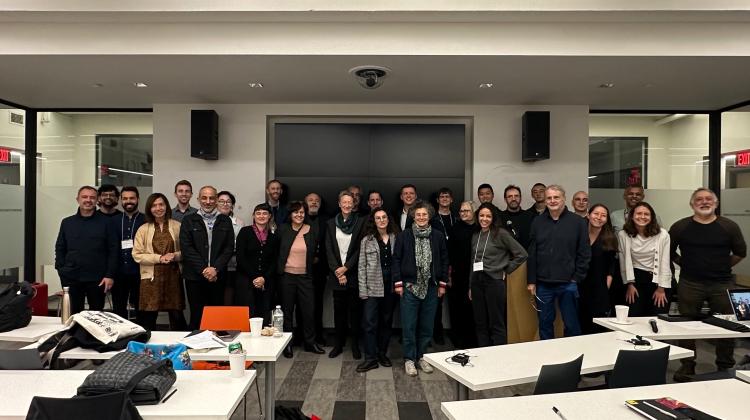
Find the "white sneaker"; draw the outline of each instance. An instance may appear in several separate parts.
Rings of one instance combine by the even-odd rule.
[[[414,362],[410,360],[406,360],[405,363],[405,370],[407,375],[413,377],[418,375],[418,373]]]
[[[418,362],[419,368],[424,371],[424,372],[429,374],[433,372],[434,370],[432,366],[425,360],[422,357]]]

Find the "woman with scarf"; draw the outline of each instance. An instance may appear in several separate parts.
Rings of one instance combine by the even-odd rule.
[[[433,335],[434,320],[439,297],[444,296],[448,274],[449,263],[445,236],[430,226],[429,222],[433,216],[435,210],[428,204],[419,200],[411,210],[414,222],[398,235],[395,245],[392,274],[394,283],[394,290],[401,298],[401,314],[403,341],[403,351],[405,362],[405,371],[410,376],[418,376],[417,365],[426,373],[430,373],[434,370],[422,357]]]
[[[270,230],[271,208],[266,202],[256,205],[253,212],[253,223],[249,226],[245,226],[240,230],[236,240],[237,274],[234,286],[235,291],[234,298],[234,305],[246,306],[250,307],[252,316],[263,317],[265,326],[271,323],[271,297],[276,286],[274,281],[279,247],[279,236]]]
[[[329,281],[332,285],[334,309],[334,322],[336,333],[336,340],[333,348],[329,354],[329,358],[334,358],[341,354],[346,343],[347,335],[351,334],[351,340],[352,354],[355,360],[361,359],[361,352],[359,346],[359,339],[361,330],[362,306],[359,296],[358,285],[358,261],[361,232],[365,219],[360,217],[354,209],[354,197],[349,191],[345,190],[339,193],[338,200],[340,211],[334,218],[328,221],[326,235],[326,253],[329,266]]]

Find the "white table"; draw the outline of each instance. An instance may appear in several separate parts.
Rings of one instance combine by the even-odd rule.
[[[556,364],[571,361],[584,353],[581,373],[585,374],[611,370],[620,350],[634,350],[634,345],[618,339],[619,333],[610,332],[604,333],[479,348],[466,350],[471,356],[470,362],[473,366],[463,366],[446,360],[459,351],[453,351],[425,354],[424,358],[434,367],[457,381],[457,399],[463,400],[468,398],[468,389],[476,391],[533,382],[537,379],[541,366],[547,364]],[[675,346],[670,346],[669,360],[673,360],[692,356],[694,351]],[[651,339],[652,350],[670,345]]]
[[[708,324],[698,321],[670,322],[661,320],[655,317],[630,317],[629,320],[633,323],[629,325],[619,324],[612,321],[616,318],[594,318],[593,322],[611,330],[625,332],[634,335],[641,335],[642,337],[663,340],[696,339],[717,339],[750,337],[750,332],[736,332]],[[658,330],[657,334],[653,332],[649,323],[649,319],[656,319]]]
[[[228,371],[176,371],[177,377],[175,385],[178,391],[162,404],[137,406],[139,412],[144,419],[151,420],[183,419],[194,420],[224,420],[229,419],[248,390],[256,375],[256,370],[248,370],[243,378],[231,378]],[[25,419],[32,397],[37,396],[64,398],[72,397],[76,394],[77,388],[92,371],[80,370],[45,371],[0,371],[0,381],[7,391],[0,393],[0,420]]]
[[[249,333],[241,333],[235,341],[240,341],[247,354],[247,359],[256,362],[261,362],[265,364],[265,384],[266,390],[264,410],[266,419],[273,420],[275,403],[275,364],[292,338],[292,333],[284,333],[282,337],[251,337]],[[113,357],[117,352],[108,352],[100,353],[92,349],[75,348],[62,353],[59,357],[63,359],[104,360]],[[206,350],[190,350],[189,353],[192,360],[197,361],[229,361],[229,356],[226,348]],[[162,331],[153,331],[148,344],[169,344],[176,343],[190,332]]]
[[[42,337],[48,334],[57,332],[64,327],[59,317],[32,316],[30,324],[25,327],[6,332],[0,333],[0,341],[15,342],[25,342],[32,343],[37,341]]]
[[[716,417],[726,420],[744,420],[748,418],[747,397],[750,393],[750,384],[734,379],[721,380],[604,390],[506,398],[499,398],[441,403],[442,412],[451,420],[472,420],[505,418],[512,419],[561,420],[552,410],[553,406],[557,407],[568,420],[637,420],[644,418],[625,406],[624,402],[629,399],[650,399],[664,397],[671,397]]]
[[[738,370],[736,372],[736,376],[737,378],[749,383],[750,383],[750,371],[746,370],[742,371]]]

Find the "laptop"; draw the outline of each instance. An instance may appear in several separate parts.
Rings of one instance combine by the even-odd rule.
[[[736,316],[737,322],[745,325],[750,326],[750,288],[744,288],[740,289],[728,289],[727,291],[729,299],[734,315]]]

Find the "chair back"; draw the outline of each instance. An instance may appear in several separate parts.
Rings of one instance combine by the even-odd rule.
[[[0,370],[41,370],[43,367],[39,352],[37,349],[7,350],[0,350]]]
[[[665,384],[670,346],[665,347],[653,350],[620,350],[617,357],[613,370],[608,382],[610,388],[619,388]]]
[[[250,332],[250,327],[249,321],[250,313],[248,306],[205,306],[203,312],[200,325],[200,330],[237,330],[241,332]]]
[[[95,416],[97,420],[143,420],[126,392],[115,392],[103,395],[68,398],[55,398],[35,396],[31,401],[26,420],[77,420],[87,416],[84,413]]]
[[[541,368],[534,391],[534,395],[570,392],[577,391],[583,358],[583,354],[577,358],[569,362],[559,364],[543,365]]]

